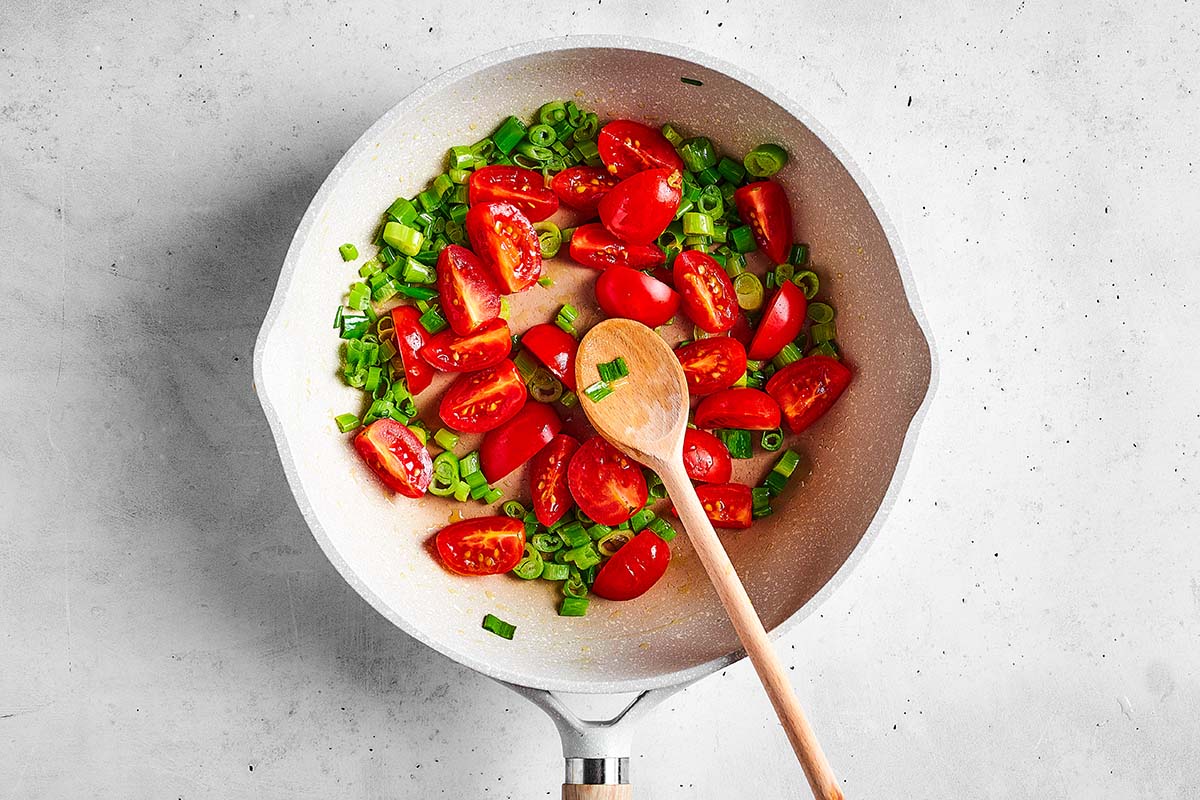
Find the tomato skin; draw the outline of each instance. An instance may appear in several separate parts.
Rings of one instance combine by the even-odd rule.
[[[462,520],[442,528],[435,537],[436,548],[443,563],[449,570],[461,575],[474,576],[501,574],[512,570],[523,557],[525,542],[525,527],[522,520],[497,515]]]
[[[733,196],[739,217],[751,227],[759,246],[774,264],[785,263],[793,243],[792,214],[786,194],[780,185],[771,180],[763,180],[738,188]]]
[[[748,358],[755,360],[764,360],[772,358],[787,344],[793,341],[801,331],[805,320],[807,309],[807,301],[803,293],[790,279],[777,290],[768,304],[748,349]]]
[[[359,454],[384,484],[397,493],[412,498],[418,498],[424,495],[432,479],[432,458],[426,448],[408,427],[390,418],[375,420],[363,429],[354,439],[354,445]]]
[[[498,481],[529,460],[561,432],[562,422],[550,405],[537,402],[527,403],[516,415],[500,426],[486,433],[479,447],[482,471],[489,482]]]
[[[673,220],[682,197],[682,175],[678,170],[662,169],[650,169],[623,180],[600,200],[598,209],[601,222],[608,231],[625,243],[645,245],[653,243]]]
[[[775,373],[767,383],[767,391],[778,403],[791,431],[797,434],[806,429],[822,416],[838,399],[852,380],[852,372],[848,367],[832,357],[815,355],[803,358]]]
[[[672,170],[683,170],[683,163],[675,149],[660,131],[633,120],[614,120],[603,127],[598,136],[597,143],[601,159],[610,173],[622,179],[628,178],[640,171],[655,168],[664,168]]]
[[[685,432],[683,447],[683,460],[686,472],[692,480],[710,483],[724,483],[729,481],[732,474],[732,460],[725,444],[713,434],[699,429],[688,428]]]
[[[753,337],[753,331],[750,325],[749,321],[744,313],[738,313],[731,329],[727,332],[730,337],[742,344],[744,348],[748,347]]]
[[[543,323],[532,327],[521,336],[521,344],[533,354],[556,377],[571,391],[575,391],[575,360],[578,342],[575,338],[552,323]]]
[[[571,493],[580,509],[592,519],[606,525],[615,526],[627,520],[646,504],[648,496],[648,487],[641,468],[598,434],[584,442],[571,459],[568,471],[568,480]]]
[[[451,385],[443,396],[439,406],[439,416],[446,425],[456,431],[467,433],[482,433],[496,428],[513,417],[525,404],[528,394],[525,384],[519,372],[511,360],[505,359],[490,368],[460,375]]]
[[[493,366],[508,356],[512,345],[510,332],[506,320],[498,318],[486,323],[468,336],[459,336],[451,329],[446,329],[431,337],[418,353],[427,362],[443,372],[470,372]]]
[[[543,176],[537,172],[513,165],[489,165],[473,172],[468,179],[468,202],[471,206],[482,203],[507,203],[516,207],[532,222],[541,221],[550,217],[558,210],[559,198],[556,193],[546,186]]]
[[[430,337],[419,321],[421,314],[415,307],[403,305],[394,308],[391,313],[395,331],[395,345],[405,373],[407,387],[415,396],[429,386],[434,372],[432,366],[419,356],[419,352],[425,345]]]
[[[500,297],[481,261],[468,249],[452,244],[445,247],[439,255],[437,266],[437,284],[443,312],[453,331],[460,336],[468,335],[488,321],[497,318],[501,309]]]
[[[736,483],[724,483],[722,484],[706,484],[696,487],[697,494],[708,518],[716,528],[745,529],[751,526],[753,519],[752,515],[753,505],[751,487]]]
[[[747,370],[747,357],[744,347],[737,340],[727,336],[717,336],[692,342],[676,349],[675,353],[684,370],[690,394],[694,396],[703,396],[732,386]]]
[[[621,317],[636,320],[650,327],[656,327],[666,322],[676,314],[679,308],[680,300],[678,293],[662,282],[631,268],[620,266],[612,266],[599,275],[594,288],[597,302],[609,317]]]
[[[780,426],[781,414],[779,406],[771,396],[761,390],[745,387],[739,387],[721,390],[704,398],[696,409],[694,418],[697,427],[708,429],[723,428],[735,428],[747,430],[772,430]]]
[[[670,549],[667,543],[652,531],[647,529],[640,532],[612,556],[598,571],[592,590],[599,596],[608,600],[621,601],[633,599],[643,594],[655,584],[664,574],[670,561]]]
[[[695,324],[707,333],[714,334],[728,332],[734,325],[740,312],[733,285],[724,269],[708,254],[695,250],[686,250],[675,258],[673,269],[674,285],[681,295],[684,311]]]
[[[465,226],[471,245],[490,272],[497,289],[503,293],[519,292],[535,283],[542,273],[542,260],[540,244],[531,222],[516,206],[508,203],[480,203],[470,207],[465,220]]]
[[[654,244],[638,245],[627,244],[613,236],[601,223],[590,223],[576,228],[570,242],[569,253],[571,259],[582,265],[598,269],[604,269],[616,265],[628,266],[637,269],[645,269],[662,266],[665,262],[665,253]]]
[[[567,168],[556,174],[551,182],[551,188],[561,202],[577,211],[590,215],[596,213],[598,205],[603,196],[618,183],[619,179],[602,168],[581,165]]]
[[[568,483],[568,466],[572,457],[579,447],[578,441],[569,435],[559,434],[532,458],[530,473],[530,479],[533,510],[539,522],[548,527],[560,520],[575,504]]]

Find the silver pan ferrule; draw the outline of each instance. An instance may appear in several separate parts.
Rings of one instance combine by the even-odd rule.
[[[570,757],[565,759],[565,783],[577,785],[629,784],[629,757],[587,758]]]

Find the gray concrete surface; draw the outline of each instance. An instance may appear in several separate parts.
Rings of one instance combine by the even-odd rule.
[[[250,350],[294,225],[327,170],[367,125],[412,88],[453,64],[506,43],[574,32],[633,32],[692,45],[754,70],[804,103],[855,155],[898,223],[941,356],[942,377],[903,496],[878,544],[832,599],[782,645],[850,798],[1200,798],[1200,545],[1196,521],[1200,412],[1200,179],[1200,33],[1196,2],[923,4],[768,4],[537,3],[510,13],[483,2],[387,6],[351,0],[342,3],[0,4],[0,532],[0,798],[247,798],[536,797],[557,794],[558,742],[540,711],[396,632],[345,586],[311,540],[288,491],[250,383]],[[805,786],[748,667],[743,663],[672,698],[640,733],[634,770],[641,798],[805,797]]]

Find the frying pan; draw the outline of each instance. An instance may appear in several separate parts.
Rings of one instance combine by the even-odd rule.
[[[554,611],[555,586],[503,576],[469,579],[449,575],[428,552],[428,539],[458,507],[468,517],[487,511],[435,498],[415,502],[386,492],[361,463],[332,417],[361,407],[361,395],[340,381],[331,310],[356,273],[337,255],[340,243],[371,241],[378,216],[398,195],[411,196],[442,169],[448,147],[481,139],[507,114],[529,114],[550,99],[573,99],[605,118],[630,117],[705,133],[728,152],[741,153],[764,141],[783,143],[791,157],[778,176],[793,202],[797,240],[809,243],[824,287],[838,309],[839,342],[857,370],[854,384],[833,410],[792,445],[804,452],[810,475],[778,500],[775,514],[723,540],[767,628],[778,636],[809,614],[864,553],[896,496],[935,369],[904,256],[875,196],[837,142],[791,100],[738,69],[676,45],[625,37],[570,37],[516,46],[475,59],[434,79],[390,110],[351,147],[321,187],[301,221],[286,257],[276,291],[255,347],[255,384],[297,503],[319,544],[342,575],[371,605],[405,632],[449,657],[513,688],[546,709],[560,730],[567,765],[565,795],[626,797],[631,725],[663,697],[743,656],[712,588],[683,535],[674,540],[671,569],[647,595],[624,604],[597,602],[584,618],[560,618]],[[544,322],[563,301],[579,305],[586,323],[600,318],[588,301],[595,272],[558,259],[547,267],[556,284],[511,297],[513,320]],[[581,721],[557,694],[637,694],[625,711],[612,720]],[[480,628],[488,611],[516,624],[517,636],[509,642]],[[520,496],[525,476],[519,471],[500,484],[506,496]],[[743,481],[760,480],[742,463]]]

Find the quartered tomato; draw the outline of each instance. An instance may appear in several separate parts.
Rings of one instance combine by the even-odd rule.
[[[669,321],[678,311],[680,301],[678,293],[664,283],[636,270],[621,266],[613,266],[601,273],[596,280],[595,293],[598,303],[607,316],[634,319],[652,328]]]
[[[490,271],[498,290],[504,293],[518,292],[530,286],[540,277],[542,270],[541,247],[532,223],[516,206],[508,203],[479,203],[470,207],[465,220],[465,226],[472,247]]]
[[[752,513],[753,507],[752,494],[749,486],[734,483],[706,484],[696,487],[696,493],[710,521],[717,528],[741,529],[749,528],[753,520]]]
[[[433,368],[419,356],[419,351],[425,346],[429,337],[427,331],[419,322],[421,314],[415,307],[403,305],[394,308],[391,313],[395,331],[395,346],[405,374],[407,387],[411,393],[417,394],[429,386],[434,372]]]
[[[688,250],[679,254],[674,260],[673,269],[674,286],[681,295],[684,311],[695,324],[707,333],[721,333],[731,330],[740,311],[733,285],[724,269],[709,254],[694,250]]]
[[[456,334],[465,336],[478,328],[487,321],[497,318],[501,309],[500,297],[483,265],[471,250],[452,244],[445,247],[439,255],[437,266],[437,286],[444,315]]]
[[[602,197],[619,182],[619,178],[609,173],[604,168],[587,166],[574,166],[563,170],[556,174],[551,182],[551,188],[562,203],[580,212],[594,214]]]
[[[556,377],[571,391],[575,391],[575,358],[578,341],[554,324],[544,323],[532,327],[521,336],[521,344],[533,354]]]
[[[568,485],[568,466],[572,457],[579,447],[578,441],[566,434],[559,434],[545,447],[532,458],[530,477],[533,510],[539,522],[548,527],[559,521],[575,504]]]
[[[593,436],[576,451],[570,462],[568,476],[570,491],[580,509],[592,519],[606,525],[615,526],[625,521],[644,506],[648,497],[648,487],[641,467],[600,436]]]
[[[704,398],[696,409],[694,418],[697,427],[708,429],[725,428],[734,428],[748,430],[773,430],[780,425],[780,408],[771,396],[761,390],[745,387],[721,390]]]
[[[673,220],[682,197],[682,174],[678,170],[664,169],[648,169],[623,180],[600,200],[598,210],[601,221],[606,229],[620,240],[633,244],[649,244],[655,241]]]
[[[354,445],[359,454],[386,486],[404,496],[418,498],[424,495],[432,479],[432,459],[427,449],[408,427],[390,418],[373,421],[354,438]]]
[[[493,367],[458,376],[443,396],[439,406],[439,416],[448,427],[464,433],[481,433],[494,429],[513,417],[525,404],[528,392],[522,377],[512,361],[505,358]]]
[[[767,383],[767,391],[778,403],[791,430],[796,433],[803,431],[824,414],[836,401],[849,384],[852,377],[850,369],[833,357],[813,355],[803,358],[776,372]]]
[[[643,594],[664,575],[670,560],[670,549],[667,543],[651,530],[643,530],[613,555],[598,571],[591,591],[608,600],[620,601],[633,599]]]
[[[508,356],[512,346],[510,330],[505,320],[498,318],[485,323],[469,335],[459,336],[450,328],[431,337],[418,353],[425,361],[442,371],[451,372],[468,372],[482,369],[496,364]]]
[[[535,402],[526,404],[515,416],[497,428],[486,433],[479,448],[482,471],[489,482],[498,481],[529,460],[558,434],[562,427],[562,422],[549,404]]]
[[[436,536],[436,548],[445,566],[455,573],[471,576],[501,574],[512,570],[523,557],[525,542],[525,526],[522,520],[501,516],[490,516],[462,520],[441,529]]]
[[[616,265],[621,265],[639,269],[658,267],[665,263],[665,253],[655,244],[634,245],[623,242],[610,233],[599,223],[590,223],[577,228],[571,237],[569,249],[570,257],[579,264],[599,269],[603,269]]]
[[[490,165],[474,171],[468,179],[468,203],[473,206],[482,203],[507,203],[516,207],[531,221],[540,221],[549,218],[558,210],[559,198],[556,193],[546,186],[542,174],[513,165]]]
[[[597,144],[601,158],[610,173],[622,179],[627,178],[640,171],[655,168],[665,168],[673,170],[682,170],[684,164],[675,149],[660,131],[633,120],[615,120],[604,126],[599,133]]]
[[[711,483],[723,483],[729,481],[732,473],[732,461],[726,445],[714,435],[703,430],[688,428],[685,432],[683,446],[683,460],[687,476],[693,480]]]
[[[781,285],[767,305],[748,349],[748,358],[755,360],[764,360],[772,358],[787,344],[793,341],[801,331],[806,317],[807,301],[803,293],[792,281],[788,280]]]
[[[737,340],[727,336],[716,336],[695,341],[678,348],[675,353],[683,368],[690,394],[694,396],[706,395],[732,386],[746,372],[747,360],[745,349]]]
[[[763,180],[746,185],[736,190],[734,197],[739,217],[751,227],[759,246],[774,264],[785,263],[793,243],[792,216],[788,199],[779,184],[769,180]]]

